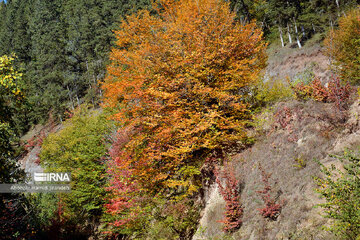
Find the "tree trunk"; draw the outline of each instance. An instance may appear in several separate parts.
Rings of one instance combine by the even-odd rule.
[[[76,97],[78,106],[80,106],[80,101],[78,95],[76,93]]]
[[[298,34],[298,31],[295,18],[293,18],[294,22],[296,36],[297,42],[299,48],[302,48],[301,42],[300,42]]]
[[[301,42],[300,41],[297,35],[297,43],[299,48],[302,48]]]
[[[292,38],[291,37],[289,24],[287,24],[287,31],[290,45],[291,43],[292,45]]]
[[[333,23],[331,19],[330,20],[330,25],[332,32],[334,30],[333,25]]]
[[[284,42],[283,37],[282,33],[283,35],[281,27],[279,25],[280,38],[282,46],[283,48],[284,46]]]
[[[338,10],[337,14],[339,18],[341,16],[340,12],[339,1],[338,0],[334,0],[336,1],[336,3]]]

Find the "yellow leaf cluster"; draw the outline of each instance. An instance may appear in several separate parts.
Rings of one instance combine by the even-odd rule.
[[[0,92],[1,92],[15,96],[20,97],[21,95],[21,91],[17,83],[22,76],[22,74],[16,71],[13,67],[13,62],[15,58],[15,55],[9,56],[5,55],[0,57]]]

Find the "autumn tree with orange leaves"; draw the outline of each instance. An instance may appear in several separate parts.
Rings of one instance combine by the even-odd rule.
[[[117,40],[110,56],[111,63],[107,68],[108,73],[103,86],[105,92],[104,105],[115,110],[114,119],[121,123],[124,128],[131,129],[131,134],[116,158],[121,164],[116,165],[117,172],[131,171],[131,181],[136,180],[138,191],[149,196],[165,197],[176,201],[193,196],[201,185],[200,168],[205,158],[211,153],[218,153],[226,149],[245,144],[245,129],[251,114],[246,100],[249,93],[249,86],[255,82],[266,63],[265,44],[262,39],[262,33],[254,22],[244,25],[235,21],[235,14],[229,10],[229,3],[218,0],[184,0],[180,1],[160,0],[151,12],[144,10],[127,18],[115,32]],[[113,174],[112,179],[124,181],[124,177]],[[115,202],[109,208],[114,210]]]
[[[333,64],[335,67],[336,73],[338,73],[343,81],[352,83],[358,85],[360,84],[360,4],[358,7],[350,11],[344,16],[339,19],[339,25],[338,29],[332,30],[329,32],[327,37],[324,42],[326,47],[326,52],[332,61],[333,60]]]

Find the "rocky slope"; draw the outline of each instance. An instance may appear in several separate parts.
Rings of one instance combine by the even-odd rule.
[[[292,101],[285,103],[279,103],[270,111],[263,115],[263,122],[262,131],[258,137],[258,141],[250,148],[232,157],[232,163],[235,168],[236,175],[242,182],[241,202],[244,208],[243,224],[239,231],[234,234],[234,239],[331,239],[330,235],[320,229],[328,221],[321,217],[320,209],[313,207],[321,202],[314,190],[316,186],[312,178],[314,176],[319,176],[319,165],[313,159],[319,160],[326,165],[339,164],[335,159],[331,158],[328,154],[341,154],[345,148],[356,149],[360,146],[360,127],[359,123],[360,106],[357,100],[348,111],[341,114],[337,111],[334,105],[309,101],[305,102]],[[194,239],[213,239],[222,236],[221,225],[218,221],[222,220],[225,203],[215,184],[209,191],[209,197],[200,223],[201,227]],[[283,207],[279,216],[276,221],[264,219],[259,213],[258,209],[263,207],[263,201],[257,192],[263,189],[263,184],[260,172],[258,168],[259,164],[271,175],[272,194]]]
[[[329,58],[325,55],[324,50],[319,44],[314,44],[314,45],[300,49],[295,48],[295,49],[287,47],[282,48],[270,49],[268,52],[269,56],[268,65],[266,70],[266,74],[267,78],[271,77],[274,78],[285,79],[288,77],[292,79],[299,77],[306,71],[311,71],[324,82],[327,82],[331,76],[331,72],[329,68]]]
[[[29,175],[30,175],[36,172],[43,172],[43,168],[40,166],[39,159],[39,155],[41,151],[41,146],[42,142],[49,133],[59,131],[63,127],[62,124],[56,124],[51,120],[45,125],[36,125],[20,139],[25,144],[25,150],[23,155],[19,161],[21,168]]]
[[[322,216],[321,209],[313,207],[322,201],[314,190],[316,186],[312,177],[320,175],[320,165],[314,160],[318,160],[325,165],[341,166],[339,162],[329,154],[341,154],[346,148],[357,150],[360,145],[360,104],[358,100],[353,99],[347,110],[340,112],[333,103],[323,103],[312,101],[303,102],[294,100],[279,103],[266,110],[258,116],[257,127],[252,133],[257,140],[253,146],[231,157],[231,163],[234,168],[237,179],[241,180],[241,201],[244,208],[243,223],[240,229],[229,237],[223,234],[221,221],[224,215],[225,203],[216,183],[207,189],[206,207],[203,211],[198,230],[194,236],[193,240],[224,239],[250,239],[254,240],[271,239],[321,239],[325,240],[336,239],[322,228],[330,222]],[[308,50],[309,56],[301,51],[293,53],[286,57],[286,61],[275,66],[269,64],[268,74],[277,69],[284,69],[279,71],[282,76],[293,69],[293,76],[305,68],[310,59],[320,61],[314,65],[323,66],[317,70],[323,81],[327,81],[327,77],[330,76],[326,66],[326,59],[319,49],[314,48],[315,53]],[[282,207],[280,215],[274,220],[264,219],[259,213],[259,208],[263,208],[264,204],[258,191],[265,189],[259,169],[259,165],[271,176],[270,181],[272,195]],[[303,61],[302,67],[297,64]]]

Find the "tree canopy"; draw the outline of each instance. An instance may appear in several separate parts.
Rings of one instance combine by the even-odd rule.
[[[147,9],[127,18],[115,32],[117,40],[110,56],[111,64],[107,66],[108,73],[103,86],[105,93],[105,106],[116,109],[113,118],[121,123],[125,129],[130,129],[129,140],[114,159],[117,174],[113,175],[113,181],[123,181],[124,177],[120,173],[124,171],[131,171],[131,179],[136,179],[138,190],[150,196],[165,196],[179,200],[196,192],[199,186],[200,167],[209,153],[220,153],[224,149],[244,144],[246,136],[244,129],[250,114],[246,100],[250,85],[256,81],[265,64],[266,58],[262,32],[254,22],[243,25],[235,21],[235,14],[230,11],[229,4],[223,1],[207,0],[196,1],[186,0],[182,1],[161,1],[159,7],[153,6],[157,14],[151,14]]]

